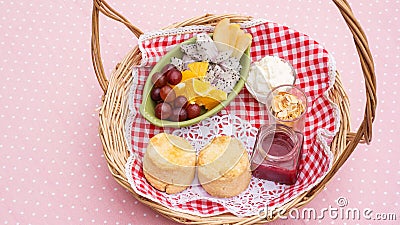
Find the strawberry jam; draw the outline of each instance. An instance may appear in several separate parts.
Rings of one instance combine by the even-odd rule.
[[[301,154],[303,145],[303,134],[295,131],[290,127],[280,124],[274,124],[270,125],[265,125],[260,128],[257,137],[251,160],[251,166],[252,172],[255,177],[289,185],[294,184],[297,180],[299,169],[299,162],[301,158]]]

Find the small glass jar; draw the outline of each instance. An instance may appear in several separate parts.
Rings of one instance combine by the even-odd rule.
[[[287,125],[297,131],[303,133],[305,125],[305,121],[308,104],[307,103],[307,97],[304,92],[300,89],[293,85],[282,85],[275,88],[271,91],[267,97],[266,105],[268,110],[268,115],[270,124],[274,123]],[[283,107],[287,113],[286,115],[296,115],[292,117],[287,116],[286,118],[280,117],[278,116],[281,115],[273,110],[278,108],[279,103],[282,103],[281,106],[287,106]],[[292,113],[291,108],[292,106],[295,109],[302,107],[302,113]],[[286,101],[286,98],[282,98],[285,95],[291,96],[290,101]],[[279,99],[283,100],[282,102],[277,102]],[[283,114],[283,111],[279,112]],[[296,110],[292,112],[297,112]],[[296,103],[292,102],[296,101]]]
[[[282,124],[262,125],[259,130],[253,152],[251,158],[251,168],[253,175],[258,178],[290,185],[296,183],[299,171],[299,167],[303,145],[303,135],[301,132],[295,131],[291,128]]]

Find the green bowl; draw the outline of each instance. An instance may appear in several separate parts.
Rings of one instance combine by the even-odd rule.
[[[150,93],[153,85],[151,81],[151,76],[156,72],[160,72],[165,65],[170,63],[172,57],[182,58],[183,54],[179,46],[183,44],[188,44],[195,43],[196,39],[195,37],[180,44],[175,47],[164,56],[154,67],[150,73],[148,78],[145,84],[143,92],[142,101],[139,110],[142,116],[151,123],[159,127],[184,127],[192,125],[200,122],[201,121],[214,115],[220,111],[225,107],[234,99],[244,86],[246,80],[248,76],[250,64],[250,46],[244,53],[240,60],[240,63],[242,67],[240,74],[241,77],[233,89],[233,91],[227,96],[227,100],[222,102],[211,110],[205,111],[199,116],[192,119],[179,122],[175,122],[166,120],[162,120],[156,117],[154,107],[155,109],[156,104],[151,98]]]

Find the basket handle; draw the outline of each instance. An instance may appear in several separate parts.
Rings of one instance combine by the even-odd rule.
[[[345,140],[347,143],[346,147],[336,161],[335,160],[332,168],[324,178],[317,186],[312,189],[317,191],[312,191],[305,197],[310,201],[318,190],[322,190],[321,186],[324,186],[334,175],[346,161],[355,149],[359,142],[365,142],[369,144],[372,138],[372,125],[375,118],[375,113],[377,104],[376,87],[376,78],[373,59],[370,50],[366,36],[361,26],[354,16],[350,6],[346,0],[333,0],[333,1],[340,11],[352,34],[359,57],[365,81],[366,95],[366,104],[364,112],[364,118],[356,133],[352,132],[348,132]],[[347,101],[347,96],[343,93],[344,101]],[[349,129],[348,125],[344,125],[345,129]]]
[[[97,78],[100,85],[104,93],[106,93],[108,85],[107,77],[105,73],[101,58],[99,35],[99,11],[110,18],[122,23],[138,38],[143,33],[140,29],[133,25],[124,17],[111,7],[109,4],[102,0],[93,0],[92,23],[91,51],[93,67]]]
[[[352,34],[360,60],[365,81],[366,93],[366,104],[364,114],[364,118],[356,133],[348,133],[347,138],[350,142],[345,151],[349,156],[360,141],[370,142],[372,138],[372,124],[375,118],[375,113],[377,101],[376,92],[376,78],[374,70],[374,64],[366,36],[361,26],[355,17],[347,1],[345,0],[332,0],[340,11]],[[91,45],[93,66],[99,83],[105,94],[107,90],[108,81],[104,71],[100,53],[99,30],[99,12],[113,19],[122,23],[130,29],[137,38],[143,33],[140,29],[133,25],[124,17],[111,7],[103,0],[93,0],[92,25],[92,32]],[[339,161],[340,166],[344,161]],[[345,161],[347,157],[343,157]]]
[[[372,124],[375,118],[375,114],[377,102],[376,89],[376,79],[373,59],[370,51],[368,42],[365,34],[360,24],[355,17],[350,7],[350,6],[346,0],[333,0],[333,1],[339,9],[342,15],[352,34],[360,60],[361,65],[365,81],[366,95],[366,104],[364,114],[364,118],[361,124],[356,133],[350,133],[349,136],[352,143],[349,143],[346,150],[350,148],[354,149],[358,142],[362,140],[369,144],[372,138]]]

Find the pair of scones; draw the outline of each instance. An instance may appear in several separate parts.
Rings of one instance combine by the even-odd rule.
[[[197,173],[199,181],[203,188],[212,196],[226,198],[235,196],[241,193],[248,187],[251,177],[250,165],[248,155],[243,145],[238,139],[227,136],[219,136],[215,138],[206,146],[200,151],[196,161],[196,152],[187,140],[170,134],[160,133],[151,138],[143,159],[143,167],[144,175],[148,182],[155,188],[170,194],[181,192],[191,185],[195,176],[197,166]]]

